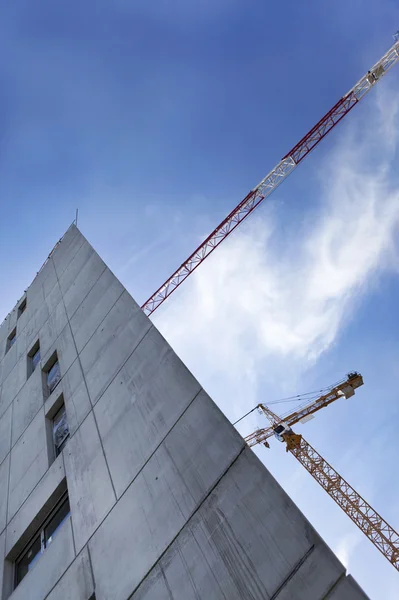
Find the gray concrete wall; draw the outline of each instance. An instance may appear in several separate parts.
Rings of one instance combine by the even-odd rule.
[[[90,600],[95,592],[96,600],[235,600],[322,600],[364,600],[366,596],[275,480],[256,457],[149,320],[81,234],[73,225],[26,292],[27,309],[19,318],[17,305],[0,327],[0,600]],[[20,585],[13,589],[13,567],[15,560],[67,487],[72,515]],[[49,430],[50,420],[64,398],[71,436],[61,454],[56,459]],[[49,396],[42,373],[55,351],[58,355],[63,379]],[[42,363],[29,378],[27,355],[39,339]],[[17,342],[5,354],[7,337],[17,327]]]

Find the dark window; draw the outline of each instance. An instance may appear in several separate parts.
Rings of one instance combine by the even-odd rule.
[[[16,561],[15,566],[15,587],[21,582],[56,536],[61,526],[70,515],[69,499],[66,492],[48,517],[27,546],[22,552]]]
[[[11,334],[8,337],[7,341],[6,352],[13,346],[16,341],[16,327]]]
[[[69,429],[65,407],[64,403],[53,418],[53,438],[56,455],[57,456],[60,454],[66,443],[69,436]]]
[[[40,346],[33,355],[31,356],[32,364],[32,370],[34,371],[36,367],[40,360]]]
[[[41,554],[41,540],[40,535],[34,539],[29,548],[21,557],[18,561],[16,567],[16,584],[17,586],[20,582],[34,565]]]
[[[47,383],[50,393],[53,391],[61,379],[61,376],[59,363],[57,357],[55,361],[47,373]]]
[[[44,535],[45,547],[48,547],[54,539],[62,525],[69,516],[70,512],[69,502],[68,500],[60,505],[58,509],[50,519],[44,529]]]
[[[39,340],[33,347],[31,351],[29,352],[28,357],[28,377],[33,373],[41,358]]]
[[[22,302],[18,308],[18,319],[21,316],[26,309],[26,297]]]

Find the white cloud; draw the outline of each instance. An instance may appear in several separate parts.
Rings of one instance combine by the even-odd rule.
[[[350,571],[351,565],[351,559],[355,554],[358,547],[363,541],[363,535],[359,532],[355,531],[348,534],[343,537],[339,542],[334,550],[335,553],[344,566]]]
[[[257,385],[267,364],[269,372],[283,367],[289,377],[312,363],[334,343],[362,295],[384,270],[393,268],[397,245],[395,237],[399,223],[399,188],[390,187],[390,179],[398,137],[398,96],[384,90],[384,101],[375,97],[371,109],[374,118],[353,119],[349,130],[341,129],[339,142],[329,156],[320,178],[320,209],[299,232],[295,223],[288,232],[285,224],[284,236],[289,235],[289,244],[282,244],[278,211],[269,210],[253,217],[208,259],[156,317],[156,323],[176,350],[214,394],[220,377],[226,375],[231,389],[223,382],[225,396],[244,396],[245,400],[226,412],[235,417],[256,402]]]

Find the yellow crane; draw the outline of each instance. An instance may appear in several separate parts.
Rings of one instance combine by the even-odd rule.
[[[315,413],[338,399],[343,397],[348,398],[354,395],[356,389],[363,384],[363,378],[358,372],[351,372],[347,378],[334,386],[325,394],[312,401],[301,406],[294,412],[280,417],[264,404],[259,404],[258,407],[271,423],[269,427],[257,430],[244,438],[250,447],[262,443],[269,449],[268,438],[274,436],[281,442],[286,443],[286,451],[291,453],[305,468],[314,478],[397,570],[399,570],[399,535],[353,488],[301,435],[294,433],[292,425],[309,420]]]

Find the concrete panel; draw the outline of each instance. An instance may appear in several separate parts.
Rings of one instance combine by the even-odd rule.
[[[40,411],[36,416],[15,445],[11,451],[10,484],[9,490],[8,521],[12,518],[45,473],[48,467],[48,461],[45,428],[44,412]]]
[[[193,500],[182,482],[176,488],[170,488],[176,481],[168,482],[165,472],[169,465],[161,464],[156,459],[136,479],[123,495],[89,542],[97,594],[99,600],[124,600],[128,597],[178,533],[183,526],[188,515],[195,505]],[[111,562],[113,567],[109,569]]]
[[[294,568],[287,578],[281,582],[278,591],[278,600],[290,600],[294,597],[300,600],[314,600],[325,599],[328,592],[345,573],[345,568],[339,561],[329,548],[315,532],[315,537],[314,544]]]
[[[64,298],[66,309],[70,319],[81,303],[106,269],[106,265],[98,255],[89,247],[92,251],[92,252],[85,264],[79,268],[78,272],[75,275],[71,284],[65,292],[64,290]],[[81,252],[83,252],[84,246],[83,246],[74,260],[70,265],[63,276],[63,279],[74,264],[75,260],[77,260]]]
[[[39,364],[30,376],[21,390],[14,400],[12,423],[12,445],[16,444],[15,443],[43,405],[44,400],[43,389],[42,375]]]
[[[26,358],[22,358],[3,382],[0,400],[0,417],[2,416],[10,405],[12,401],[19,392],[27,380],[27,365]]]
[[[4,339],[5,340],[8,334],[8,319],[5,318],[2,322],[0,326],[0,348]],[[2,359],[2,355],[0,351],[0,355]]]
[[[30,285],[27,291],[27,309],[38,302],[37,301],[38,296],[42,300],[45,295],[44,290],[48,291],[52,288],[56,281],[56,275],[54,266],[52,260],[48,259],[43,265]]]
[[[326,600],[370,600],[369,598],[363,591],[351,575],[349,575],[342,579],[341,579],[326,598]]]
[[[127,598],[173,540],[192,513],[244,446],[242,439],[227,421],[207,395],[203,392],[193,402],[161,445],[156,451],[89,542],[98,598],[117,600]],[[106,565],[117,553],[119,558],[112,571],[106,570]]]
[[[6,555],[9,555],[23,534],[29,532],[26,537],[30,538],[33,535],[54,506],[66,487],[61,485],[65,479],[65,470],[62,455],[59,455],[18,511],[8,525],[7,532]]]
[[[3,579],[5,560],[4,562],[5,550],[5,540],[6,536],[5,532],[4,532],[0,534],[0,595],[3,589]]]
[[[45,267],[46,271],[46,275],[42,283],[43,287],[43,293],[46,300],[56,284],[58,283],[57,275],[55,269],[53,259],[49,259]]]
[[[17,314],[18,316],[17,310],[15,305],[14,307],[7,318],[8,326],[8,333],[11,333],[16,326],[17,324]]]
[[[231,467],[162,558],[160,562],[133,596],[134,600],[148,600],[152,598],[174,600],[206,599],[211,597],[217,599],[240,600],[245,597],[254,600],[265,600],[273,598],[280,600],[321,600],[344,572],[344,568],[252,452],[247,448]]]
[[[163,559],[158,563],[129,600],[182,600],[229,600],[238,596],[227,596],[224,592],[224,580],[218,581],[208,562],[208,557],[204,555],[199,547],[195,553],[194,543],[190,541],[190,553],[185,554],[187,550],[187,532],[183,532],[172,546]],[[254,599],[250,589],[239,599]]]
[[[72,533],[70,518],[63,525],[51,544],[37,561],[32,570],[28,573],[10,596],[10,600],[40,600],[45,598],[75,558]]]
[[[60,287],[58,283],[58,281],[48,293],[45,298],[45,302],[48,309],[49,315],[52,314],[52,313],[62,300],[62,296]]]
[[[55,343],[57,339],[68,324],[68,320],[63,301],[61,300],[39,332],[39,336],[41,352],[41,356],[44,357]]]
[[[68,442],[63,452],[64,456],[74,533],[77,553],[79,552],[112,507],[115,502],[115,497],[93,415],[91,413]]]
[[[25,329],[25,328],[29,321],[29,315],[27,309],[25,309],[25,310],[22,314],[18,316],[17,323],[17,330],[18,334],[21,334]],[[17,303],[21,305],[21,302]]]
[[[81,303],[70,321],[71,327],[79,353],[93,334],[104,318],[121,295],[124,290],[122,285],[109,269],[106,269]]]
[[[43,305],[47,295],[49,294],[57,282],[57,278],[53,262],[50,258],[46,263],[41,271],[37,275],[28,289],[26,294],[27,302],[27,307],[20,320],[24,319],[24,326],[30,320],[35,312]]]
[[[8,488],[10,456],[9,454],[3,461],[0,465],[0,532],[4,530],[6,526]]]
[[[321,581],[326,573],[331,576],[330,556],[324,543],[314,548],[295,572],[295,568],[271,595],[254,579],[252,571],[257,565],[245,564],[245,557],[241,557],[239,553],[231,555],[226,554],[227,573],[217,565],[217,554],[210,546],[205,553],[204,548],[198,545],[195,537],[189,528],[185,528],[171,547],[132,596],[131,600],[198,600],[227,600],[240,600],[244,598],[254,600],[320,600],[328,597],[319,595],[319,590],[315,588],[313,581]],[[351,596],[342,596],[339,600],[351,600]],[[230,541],[226,538],[227,548]],[[307,564],[311,560],[311,565]]]
[[[140,343],[104,394],[95,407],[96,418],[116,491],[119,497],[136,475],[199,391],[201,387],[155,328],[152,328]]]
[[[27,326],[25,327],[26,343],[27,350],[28,352],[37,340],[39,336],[39,332],[49,318],[49,310],[47,304],[43,301],[40,306],[29,320]]]
[[[89,600],[94,592],[94,585],[91,573],[90,563],[87,548],[84,548],[60,580],[52,591],[46,598],[46,600]]]
[[[8,342],[6,338],[4,341],[3,348],[1,348],[1,352],[4,356],[2,362],[2,375],[4,382],[14,368],[17,362],[17,340],[12,347],[7,350],[7,346]]]
[[[43,270],[35,279],[32,283],[27,290],[26,296],[27,300],[27,308],[29,319],[30,321],[34,315],[40,308],[43,305],[45,300],[43,286],[43,282],[45,278],[45,274],[47,271]]]
[[[45,418],[51,421],[53,417],[59,409],[63,403],[63,381],[61,381],[55,388],[51,394],[47,398],[44,403],[44,410]]]
[[[6,455],[7,455],[11,448],[11,434],[12,412],[12,407],[11,405],[0,419],[0,464],[4,459]]]
[[[287,582],[294,572],[312,556],[312,547],[320,545],[320,538],[297,508],[250,449],[246,449],[202,506],[190,524],[191,531],[195,538],[195,552],[198,545],[205,555],[214,558],[213,570],[218,580],[224,582],[223,590],[228,598],[241,598],[242,591],[247,589],[252,591],[254,599],[270,598],[280,590],[283,582]],[[320,576],[308,581],[309,585],[304,595],[294,590],[295,600],[307,600],[322,598],[345,570],[330,550],[325,547],[331,561],[324,561]]]
[[[18,320],[17,335],[16,341],[13,347],[17,348],[16,349],[16,362],[17,362],[21,359],[26,356],[26,351],[27,353],[26,347],[27,343],[26,338],[26,333],[25,329],[20,329],[20,320]]]
[[[64,271],[59,277],[59,282],[63,296],[64,296],[71,286],[75,283],[76,279],[80,277],[82,270],[86,270],[86,277],[87,275],[87,269],[85,269],[88,261],[92,258],[95,253],[94,250],[87,241],[85,241],[78,250]]]
[[[79,359],[76,359],[70,368],[64,376],[61,383],[62,387],[70,434],[73,435],[80,425],[90,412],[91,406]]]
[[[124,292],[97,329],[82,351],[80,357],[92,404],[95,404],[121,367],[151,327],[151,323],[128,293]]]
[[[84,237],[76,227],[72,225],[65,234],[60,245],[55,249],[52,255],[52,258],[58,277],[59,278],[79,249],[85,241]]]
[[[61,376],[63,377],[76,359],[77,355],[76,348],[73,339],[72,333],[69,325],[67,325],[46,353],[41,356],[41,363],[44,369],[46,364],[56,350],[60,364]]]

